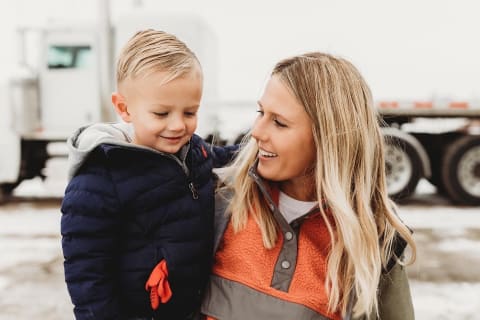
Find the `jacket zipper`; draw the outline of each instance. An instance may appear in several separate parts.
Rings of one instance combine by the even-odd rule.
[[[176,157],[172,155],[168,154],[165,155],[176,161],[179,165],[180,165],[184,172],[187,178],[188,188],[190,189],[192,196],[193,199],[196,200],[199,198],[199,195],[193,182],[190,176],[190,171],[186,165]]]
[[[190,182],[188,185],[190,190],[192,194],[192,198],[195,200],[199,198],[198,192],[197,191],[195,187],[193,182]]]
[[[192,198],[196,201],[199,197],[198,191],[196,189],[194,184],[191,180],[190,173],[190,171],[186,165],[181,161],[177,157],[167,153],[161,152],[157,150],[150,148],[146,148],[142,147],[141,149],[146,149],[157,153],[169,158],[173,160],[181,167],[185,174],[187,178],[187,181],[188,187],[192,194]],[[190,146],[187,147],[190,148]],[[187,152],[188,153],[189,149]]]
[[[175,161],[180,165],[184,172],[187,178],[187,182],[189,190],[191,191],[192,197],[195,201],[196,200],[199,198],[199,195],[192,180],[190,176],[188,167],[181,161],[176,157],[168,154],[164,154],[168,157],[169,157]]]

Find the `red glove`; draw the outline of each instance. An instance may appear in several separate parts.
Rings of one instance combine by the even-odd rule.
[[[171,289],[167,279],[168,275],[167,265],[165,260],[163,260],[157,264],[151,273],[146,283],[145,288],[148,291],[150,291],[150,300],[152,309],[155,310],[159,307],[160,302],[165,303],[169,301],[172,295]]]

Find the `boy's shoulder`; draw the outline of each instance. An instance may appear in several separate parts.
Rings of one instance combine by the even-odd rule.
[[[193,147],[191,147],[195,156],[202,161],[207,160],[206,162],[211,166],[215,168],[222,167],[226,165],[232,161],[235,157],[239,150],[240,144],[230,145],[215,145],[212,141],[207,141],[196,135],[194,135],[191,140]]]
[[[196,134],[193,134],[190,140],[189,145],[190,143],[189,149],[191,153],[192,153],[194,157],[207,158],[208,158],[209,150],[208,146],[204,139]]]
[[[73,177],[76,173],[84,164],[88,159],[92,162],[92,155],[96,152],[103,151],[104,154],[108,152],[110,147],[106,146],[110,144],[121,145],[128,145],[131,140],[131,128],[128,124],[116,123],[118,124],[106,123],[100,123],[79,128],[68,140],[67,145],[69,152],[69,178]],[[96,158],[93,162],[95,163]]]
[[[74,169],[70,168],[70,172],[72,172],[72,179],[76,176],[85,174],[89,174],[93,171],[96,172],[99,176],[101,171],[106,171],[109,166],[107,158],[107,154],[109,150],[112,146],[105,144],[100,144],[95,147],[86,154],[84,155],[83,159],[79,160],[72,165],[76,167]]]
[[[207,145],[207,144],[203,138],[196,134],[193,134],[190,140],[190,142],[192,145],[193,146],[203,146]]]
[[[136,168],[143,165],[150,165],[152,162],[152,158],[144,156],[149,153],[139,153],[137,148],[132,147],[128,147],[121,145],[106,143],[101,143],[95,147],[85,155],[77,171],[82,168],[87,167],[93,167],[98,168],[97,170],[103,169],[112,173],[124,171],[132,168],[131,164],[134,163]],[[161,164],[165,167],[165,162]]]

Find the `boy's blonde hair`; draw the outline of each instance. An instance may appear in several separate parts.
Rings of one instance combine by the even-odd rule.
[[[173,35],[165,32],[151,29],[147,29],[136,33],[126,44],[121,51],[117,64],[116,76],[117,86],[123,81],[127,79],[134,79],[140,76],[147,76],[151,73],[161,71],[170,74],[164,80],[165,83],[187,73],[195,68],[201,69],[200,64],[195,54],[190,50],[186,44]]]
[[[331,249],[328,260],[326,289],[329,293],[329,306],[331,311],[340,310],[345,313],[350,292],[355,292],[354,315],[378,313],[377,291],[382,270],[392,255],[392,247],[397,231],[412,248],[412,262],[415,256],[415,244],[409,231],[394,212],[394,204],[388,199],[384,159],[384,142],[376,112],[373,105],[370,89],[357,69],[349,62],[344,59],[317,52],[300,55],[280,61],[273,70],[272,76],[277,76],[303,106],[310,119],[316,150],[316,160],[314,173],[317,201],[326,203],[333,219],[328,217],[321,205],[320,209],[331,236]],[[277,240],[278,227],[267,204],[254,181],[248,175],[248,170],[257,157],[258,145],[251,138],[242,149],[235,161],[226,171],[226,180],[235,191],[230,207],[234,230],[238,231],[245,227],[249,215],[255,207],[256,213],[255,217],[261,231],[265,248],[272,248]]]

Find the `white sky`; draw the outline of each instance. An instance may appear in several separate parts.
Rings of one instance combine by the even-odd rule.
[[[480,0],[408,0],[398,1],[376,0],[319,0],[273,1],[246,0],[238,1],[206,0],[178,0],[174,1],[148,0],[111,0],[112,18],[133,10],[138,10],[138,4],[151,11],[164,13],[188,13],[202,16],[209,24],[217,36],[219,64],[218,76],[220,97],[225,100],[250,100],[258,98],[271,68],[276,61],[293,54],[315,50],[327,51],[348,58],[359,68],[369,83],[376,99],[427,99],[433,96],[459,99],[480,98],[480,18]],[[76,20],[95,19],[98,11],[96,0],[0,0],[0,36],[3,43],[0,52],[0,82],[13,70],[17,49],[14,34],[15,27],[19,25],[40,25],[49,20]]]

